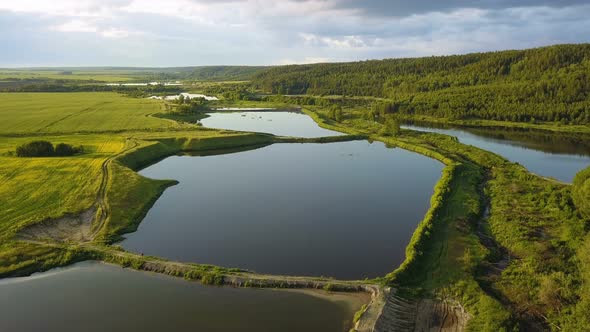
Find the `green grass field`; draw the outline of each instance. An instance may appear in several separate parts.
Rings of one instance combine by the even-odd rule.
[[[0,134],[22,134],[93,132],[110,132],[128,130],[154,130],[176,129],[182,127],[177,122],[150,116],[163,110],[163,102],[145,99],[130,98],[114,93],[0,93]]]
[[[82,71],[77,70],[66,73],[61,70],[20,70],[0,69],[0,80],[9,80],[13,79],[17,80],[30,79],[43,79],[56,80],[79,81],[119,82],[124,82],[134,80],[141,80],[144,75],[143,75],[129,71],[119,70]]]
[[[93,204],[101,178],[101,164],[110,156],[118,152],[124,147],[125,140],[122,136],[100,135],[79,135],[75,136],[47,136],[42,139],[57,143],[62,142],[77,145],[83,145],[86,152],[81,155],[72,157],[20,158],[4,155],[8,151],[12,151],[16,146],[33,139],[25,137],[0,139],[0,241],[4,240],[13,235],[15,231],[28,224],[40,221],[47,218],[56,218],[67,212],[74,213],[88,208]]]

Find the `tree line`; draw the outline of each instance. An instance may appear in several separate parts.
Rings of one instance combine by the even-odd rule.
[[[202,113],[209,112],[211,109],[208,101],[204,98],[195,98],[185,97],[181,94],[175,102],[176,104],[176,112],[183,114],[187,114]]]
[[[561,45],[518,51],[508,51],[449,56],[403,59],[374,60],[348,63],[336,63],[284,66],[271,68],[256,75],[252,82],[253,87],[268,93],[285,95],[344,96],[366,96],[386,99],[381,107],[388,113],[427,115],[455,119],[479,119],[528,122],[558,122],[566,124],[590,124],[590,44]]]

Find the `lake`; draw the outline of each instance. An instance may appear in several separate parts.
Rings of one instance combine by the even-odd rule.
[[[401,149],[389,149],[381,142],[354,141],[328,144],[276,144],[248,151],[202,156],[172,156],[141,171],[142,176],[158,179],[176,179],[180,184],[167,189],[151,208],[135,233],[127,234],[121,245],[128,250],[175,260],[242,268],[264,273],[295,275],[329,276],[344,279],[358,279],[382,276],[398,267],[405,257],[405,249],[414,231],[430,206],[429,201],[436,183],[440,177],[443,165],[435,160]]]
[[[432,125],[427,126],[419,125],[406,125],[402,128],[423,131],[434,132],[457,137],[461,143],[475,146],[482,149],[496,153],[511,161],[516,162],[524,166],[531,172],[542,176],[549,177],[565,182],[571,182],[576,174],[590,165],[590,142],[584,138],[555,133],[534,132],[529,130],[473,128],[438,128]]]
[[[293,112],[280,112],[262,111],[260,112],[236,112],[208,113],[209,117],[201,120],[202,125],[210,128],[269,133],[279,136],[306,137],[304,138],[343,135],[341,133],[321,128],[306,114]]]
[[[0,331],[60,331],[65,332],[90,331],[238,331],[242,332],[267,331],[284,331],[288,332],[307,331],[324,331],[345,332],[350,328],[353,315],[368,300],[367,295],[351,294],[328,297],[324,295],[310,295],[300,292],[204,286],[177,278],[125,269],[115,266],[91,262],[84,262],[62,269],[58,269],[24,278],[1,279],[0,287]]]

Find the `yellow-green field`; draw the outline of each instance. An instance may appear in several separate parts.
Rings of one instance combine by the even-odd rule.
[[[40,221],[44,219],[58,217],[67,212],[74,213],[88,208],[93,204],[101,178],[101,164],[110,156],[118,152],[124,147],[125,139],[119,136],[95,135],[77,135],[79,136],[59,137],[49,136],[42,139],[57,143],[61,142],[84,146],[86,153],[72,157],[20,158],[4,155],[8,151],[14,150],[16,146],[33,139],[31,138],[0,138],[0,242],[8,236],[12,236],[16,230],[28,224]]]
[[[15,234],[26,226],[51,218],[57,218],[69,213],[77,213],[95,205],[103,177],[103,165],[127,147],[130,134],[122,131],[145,131],[144,137],[154,130],[177,130],[184,127],[176,122],[149,116],[162,110],[163,106],[161,102],[144,99],[129,98],[115,93],[0,93],[0,272],[23,268],[39,269],[38,262],[43,262],[44,266],[59,265],[64,257],[46,248],[42,250],[32,244],[26,244],[13,241]],[[13,156],[16,147],[24,143],[43,139],[55,144],[64,143],[84,147],[84,153],[73,157],[21,158]],[[147,189],[153,190],[154,185],[146,179],[140,181]],[[150,197],[150,190],[145,190],[143,194]],[[134,178],[140,177],[134,173],[128,173]],[[209,136],[216,132],[207,132]],[[125,168],[119,167],[114,170],[120,170]],[[139,193],[143,190],[135,188]]]
[[[134,130],[173,129],[182,127],[177,122],[150,116],[162,111],[163,105],[161,101],[125,97],[115,93],[0,93],[0,135],[7,134],[71,133],[80,132],[109,132],[127,130]]]
[[[110,71],[106,70],[96,71],[80,71],[76,70],[68,74],[61,70],[14,70],[4,69],[0,71],[0,79],[4,79],[8,80],[13,79],[52,79],[56,80],[81,81],[119,82],[141,79],[142,76],[128,71],[114,70]]]
[[[75,214],[100,205],[101,197],[111,207],[105,221],[105,228],[101,233],[100,239],[115,238],[121,230],[131,229],[141,214],[170,182],[146,179],[115,159],[125,152],[153,144],[144,139],[169,138],[173,146],[163,145],[160,150],[136,154],[148,161],[179,150],[173,143],[177,137],[185,137],[189,141],[179,143],[202,145],[201,140],[224,135],[222,131],[210,130],[187,124],[181,125],[174,121],[150,116],[164,110],[163,102],[144,99],[129,98],[115,93],[1,93],[0,98],[0,274],[16,271],[36,271],[68,263],[76,256],[67,250],[54,249],[36,244],[16,241],[16,234],[27,226],[69,214]],[[54,144],[63,143],[84,147],[84,153],[70,157],[50,157],[22,158],[13,156],[17,146],[36,140],[46,140]],[[130,166],[146,162],[142,160],[130,160]],[[105,188],[104,197],[101,193],[101,188]]]

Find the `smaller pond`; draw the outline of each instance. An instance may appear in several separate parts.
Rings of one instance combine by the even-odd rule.
[[[306,114],[293,112],[278,112],[263,111],[259,112],[238,112],[216,113],[208,113],[209,117],[201,120],[202,125],[210,128],[269,133],[279,136],[305,137],[306,138],[343,135],[341,133],[321,128]]]
[[[297,332],[302,331],[323,331],[344,332],[350,328],[353,315],[368,299],[368,294],[339,294],[332,297],[321,293],[304,293],[300,292],[204,286],[177,278],[129,270],[114,266],[86,261],[64,269],[57,269],[25,278],[0,279],[0,331],[58,331],[62,332],[93,331],[147,331],[238,331],[242,332],[267,331]]]
[[[577,173],[590,165],[590,141],[584,138],[556,133],[548,133],[528,130],[476,128],[439,128],[433,125],[406,125],[402,128],[439,133],[457,137],[461,143],[475,146],[482,149],[496,153],[513,162],[519,163],[527,168],[531,172],[542,176],[549,177],[565,182],[571,182]]]

